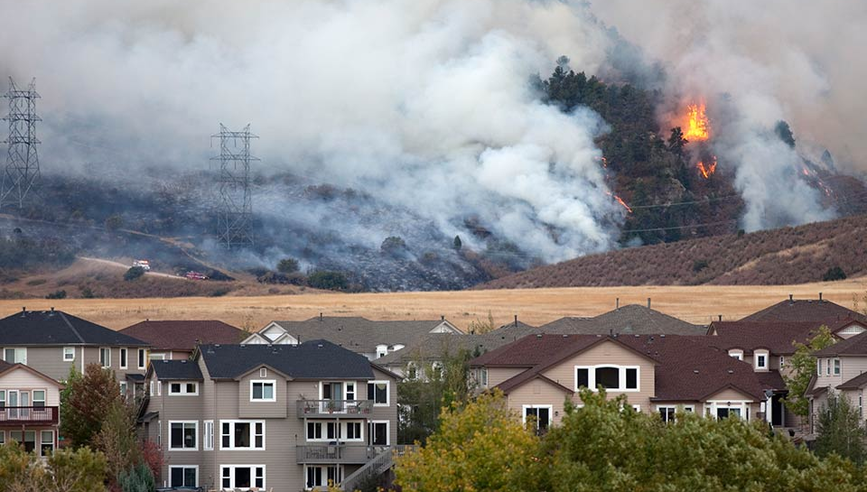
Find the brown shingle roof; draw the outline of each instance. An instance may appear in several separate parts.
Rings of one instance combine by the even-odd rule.
[[[867,321],[867,317],[862,314],[830,301],[818,299],[814,300],[785,300],[757,312],[742,319],[741,321],[766,321],[789,322],[815,322],[829,324],[847,318],[857,319],[863,321]]]
[[[794,342],[806,343],[817,333],[822,324],[821,322],[780,322],[758,321],[735,321],[733,322],[713,322],[708,329],[709,333],[717,334],[698,338],[708,345],[727,351],[731,349],[741,349],[750,354],[756,349],[768,349],[772,354],[783,355],[789,355],[795,352]]]
[[[867,355],[867,332],[863,332],[850,338],[842,340],[834,344],[813,353],[814,356],[821,357],[844,355]]]
[[[641,305],[631,304],[599,315],[591,318],[561,318],[539,328],[545,333],[566,334],[649,334],[688,335],[702,335],[706,331],[703,326],[695,325]]]
[[[841,390],[849,390],[860,389],[867,385],[867,373],[863,373],[835,387]]]
[[[158,321],[148,320],[129,326],[119,332],[147,342],[156,350],[193,350],[197,344],[239,344],[245,334],[242,330],[218,320],[168,320]]]

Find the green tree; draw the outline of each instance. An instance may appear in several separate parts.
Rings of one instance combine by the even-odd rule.
[[[118,477],[118,484],[122,492],[152,492],[156,486],[155,481],[150,469],[145,464],[141,463],[127,470],[122,471]]]
[[[286,274],[298,272],[299,268],[299,264],[297,260],[291,257],[287,257],[279,261],[277,265],[277,270],[282,273]]]
[[[335,271],[317,271],[308,276],[308,284],[312,287],[320,289],[333,290],[344,290],[348,288],[348,281],[346,277],[343,273]]]
[[[689,142],[684,137],[681,127],[678,126],[671,129],[670,132],[670,136],[668,140],[668,148],[671,152],[679,157],[682,157],[684,146]]]
[[[453,242],[453,249],[460,251],[462,248],[462,241],[459,235],[456,235]]]
[[[816,453],[820,456],[827,456],[833,453],[859,464],[863,464],[867,450],[864,445],[867,438],[867,431],[861,424],[862,418],[858,411],[852,404],[849,398],[831,391],[828,396],[828,402],[819,410],[817,425]]]
[[[125,281],[132,281],[137,279],[141,277],[145,274],[145,270],[141,267],[136,266],[130,268],[125,272],[123,277]]]
[[[795,414],[805,418],[809,412],[809,401],[805,394],[811,379],[816,370],[816,359],[810,354],[833,344],[834,339],[826,325],[822,326],[817,334],[805,344],[798,342],[793,343],[796,350],[794,354],[788,361],[789,372],[783,374],[783,379],[789,391],[784,401],[787,408]]]
[[[477,491],[519,492],[544,489],[538,487],[545,471],[538,437],[522,425],[519,417],[508,409],[503,394],[499,392],[492,394],[485,394],[462,408],[455,404],[444,411],[439,431],[429,439],[425,446],[397,458],[395,470],[396,482],[406,492],[424,491],[430,492]]]
[[[835,266],[828,269],[823,276],[822,281],[831,281],[846,280],[847,276],[844,271],[840,266]]]
[[[104,482],[107,468],[106,460],[104,454],[85,447],[74,450],[70,449],[60,449],[51,454],[47,461],[47,467],[50,472],[48,476],[45,490],[60,492],[101,492],[105,490]]]
[[[488,333],[492,331],[496,328],[491,311],[488,311],[487,319],[483,321],[479,319],[470,322],[468,329],[469,333],[474,334],[483,334]]]
[[[117,399],[111,403],[103,421],[99,432],[93,440],[94,445],[105,454],[108,466],[108,474],[111,481],[118,480],[123,473],[128,471],[143,461],[140,445],[135,435],[136,415],[135,408],[121,399]]]
[[[114,214],[110,216],[105,220],[105,228],[111,231],[114,231],[122,227],[124,223],[123,219],[119,214]]]
[[[71,443],[74,448],[90,445],[102,429],[102,426],[110,412],[115,405],[122,404],[122,400],[113,371],[101,368],[99,364],[92,363],[86,366],[83,375],[72,367],[65,387],[61,392],[60,416],[61,420],[61,432]]]
[[[776,123],[774,130],[777,136],[785,143],[790,147],[793,148],[795,147],[795,138],[788,123],[782,119]]]

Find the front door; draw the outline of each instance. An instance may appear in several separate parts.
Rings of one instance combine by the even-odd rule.
[[[781,395],[774,395],[772,398],[772,425],[776,427],[780,427],[784,425],[783,416],[783,405],[781,401]]]

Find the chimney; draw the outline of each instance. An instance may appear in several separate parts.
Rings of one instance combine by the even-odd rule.
[[[789,303],[792,304],[793,302],[793,294],[789,294]]]
[[[620,300],[619,297],[617,297],[615,303],[615,308],[616,310],[619,309]]]
[[[823,299],[823,293],[821,292],[819,292],[819,301],[822,301]]]
[[[722,317],[724,317],[720,314],[719,316],[718,314],[718,321],[722,322]]]
[[[651,299],[649,296],[647,299],[647,308],[650,309],[651,307]]]
[[[514,326],[517,327],[518,325],[518,314],[514,315]]]
[[[22,315],[26,315],[26,306],[24,307],[22,307]]]
[[[320,322],[323,321],[323,314],[321,311],[319,314],[319,318]]]
[[[441,315],[441,321],[444,321],[445,319],[444,315]]]
[[[50,311],[53,313],[55,309],[54,309],[53,305],[51,308],[50,306]]]

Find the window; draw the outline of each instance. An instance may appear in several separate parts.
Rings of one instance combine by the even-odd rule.
[[[159,446],[161,446],[162,428],[161,420],[158,420],[158,425],[157,444]]]
[[[861,391],[860,393],[859,391],[858,402],[858,406],[859,416],[862,420],[864,418],[863,407],[863,391]]]
[[[822,359],[817,359],[817,373],[820,377],[822,374]]]
[[[204,421],[203,448],[205,450],[214,450],[214,423],[212,420]]]
[[[4,445],[6,441],[5,438],[5,431],[1,430],[0,431],[0,446]]]
[[[657,408],[663,422],[674,422],[675,420],[676,407],[670,406],[658,406]]]
[[[268,377],[267,376],[267,368],[263,368],[265,367],[259,369],[259,377],[262,378]]]
[[[169,487],[197,487],[198,485],[197,477],[198,473],[198,466],[170,466],[169,469],[170,480]]]
[[[6,391],[4,390],[0,390],[0,409],[4,409],[6,405]]]
[[[363,440],[362,430],[362,426],[361,422],[345,422],[346,430],[346,440],[354,440],[359,441]]]
[[[619,391],[639,391],[639,386],[640,368],[636,366],[618,366],[604,365],[602,366],[575,367],[575,375],[576,389],[583,387],[589,388],[594,390],[601,385],[604,389]]]
[[[836,375],[840,375],[841,373],[841,361],[838,357],[833,360],[833,374]]]
[[[6,348],[3,352],[5,361],[11,364],[19,363],[26,364],[26,348]]]
[[[249,383],[251,384],[250,402],[272,402],[276,401],[276,394],[275,390],[276,382],[275,380],[253,380]]]
[[[197,436],[198,421],[182,422],[178,422],[174,421],[170,423],[170,450],[198,450]]]
[[[250,488],[255,487],[261,489],[265,488],[265,465],[221,465],[221,484],[223,489],[244,488]]]
[[[829,358],[830,359],[826,359],[826,375],[830,375],[831,373],[831,359]]]
[[[74,361],[75,357],[75,348],[73,347],[63,347],[62,351],[63,355],[63,361],[67,362],[72,361]]]
[[[44,408],[46,401],[46,390],[32,390],[32,406],[39,408]]]
[[[138,349],[138,369],[143,370],[146,368],[147,359],[146,350],[144,349]]]
[[[148,359],[151,360],[165,360],[166,358],[166,354],[164,353],[149,353],[148,355]]]
[[[128,349],[126,348],[120,348],[119,351],[120,365],[120,369],[127,369],[128,365],[127,360]]]
[[[155,395],[154,389],[154,382],[152,379],[149,383],[149,393],[151,396]]]
[[[735,417],[742,418],[749,421],[749,402],[743,401],[708,401],[705,407],[708,415],[720,419]]]
[[[488,373],[487,368],[483,367],[484,368],[481,368],[479,372],[480,376],[480,382],[481,386],[485,388],[488,387]]]
[[[537,432],[545,432],[549,427],[551,422],[552,410],[552,405],[523,405],[523,422],[526,423],[531,420]]]
[[[418,371],[416,366],[414,362],[409,362],[407,363],[406,374],[406,378],[412,380],[417,379],[418,375]]]
[[[389,445],[390,436],[389,431],[390,423],[387,421],[371,421],[368,425],[368,441],[370,445],[379,446],[385,446]]]
[[[339,422],[326,422],[326,436],[328,440],[334,440],[342,438],[342,435],[340,431]]]
[[[374,406],[389,406],[389,381],[370,381],[368,384],[368,399],[373,400]]]
[[[347,401],[354,401],[356,398],[356,392],[355,390],[356,386],[354,382],[347,382],[345,386],[346,390],[346,397]]]
[[[10,439],[15,441],[23,445],[24,449],[27,453],[33,452],[37,449],[36,446],[36,431],[24,431],[22,434],[22,431],[10,431]]]
[[[120,394],[122,395],[126,395],[127,391],[127,382],[125,381],[121,381],[119,382],[119,386]]]
[[[431,376],[436,380],[441,380],[443,376],[443,364],[438,361],[434,361],[431,365],[431,372],[432,372]]]
[[[309,465],[306,468],[306,472],[305,489],[312,489],[315,487],[324,487],[328,486],[329,482],[336,484],[342,481],[342,467],[339,465],[313,466]]]
[[[103,368],[109,368],[111,365],[111,348],[99,348],[99,359],[100,363]]]
[[[262,421],[221,421],[221,449],[265,449],[264,428],[266,424]]]
[[[783,369],[785,364],[785,360],[784,356],[780,356],[779,359],[779,369]]]
[[[307,433],[306,438],[308,441],[315,440],[323,440],[322,429],[322,422],[307,422]]]
[[[193,396],[198,395],[198,383],[194,382],[173,382],[169,384],[169,395],[189,396]]]
[[[156,384],[157,396],[161,396],[161,392],[162,384],[158,379],[156,382]]]
[[[54,449],[54,431],[41,431],[40,444],[40,452],[41,456],[45,457],[49,456],[53,453]]]
[[[728,354],[729,356],[738,360],[743,360],[743,351],[738,349],[731,349],[733,350],[729,350]]]
[[[754,353],[754,357],[755,369],[768,369],[768,364],[769,352],[766,350],[756,350]]]

